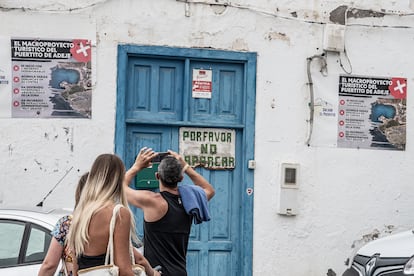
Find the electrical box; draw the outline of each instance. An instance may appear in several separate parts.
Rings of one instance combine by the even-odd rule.
[[[345,48],[345,25],[335,24],[326,24],[325,26],[323,40],[323,49],[326,51],[343,52]]]
[[[279,196],[279,200],[278,213],[282,215],[293,216],[298,214],[298,203],[299,181],[298,183],[299,177],[299,164],[293,163],[282,163],[281,168],[281,179]]]
[[[151,167],[145,168],[138,172],[135,178],[135,188],[138,189],[158,189],[159,187],[159,181],[156,179],[155,174],[158,170],[158,167],[159,163],[153,163]]]

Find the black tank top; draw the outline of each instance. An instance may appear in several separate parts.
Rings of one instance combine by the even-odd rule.
[[[106,254],[104,254],[96,256],[90,256],[84,255],[82,254],[81,256],[77,258],[78,266],[78,268],[79,270],[97,266],[102,265],[106,264],[105,263]]]
[[[192,220],[192,217],[186,213],[182,205],[181,198],[179,195],[175,195],[168,192],[161,192],[161,194],[168,204],[168,211],[161,219],[155,222],[146,222],[144,219],[144,255],[153,267],[161,264],[162,268],[163,276],[187,276],[186,267],[186,256],[188,243]]]

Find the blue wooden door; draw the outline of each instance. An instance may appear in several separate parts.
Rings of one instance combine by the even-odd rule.
[[[137,153],[142,146],[148,146],[157,151],[165,151],[169,149],[179,151],[179,127],[214,128],[234,129],[236,134],[236,167],[231,170],[209,170],[202,168],[196,168],[216,188],[216,196],[209,202],[211,221],[192,227],[187,258],[187,268],[189,275],[251,275],[252,251],[253,195],[253,172],[247,168],[248,159],[253,159],[254,137],[255,64],[256,56],[252,53],[241,53],[220,51],[124,45],[119,47],[118,58],[118,83],[116,141],[115,150],[124,160],[127,167],[132,164]],[[212,71],[212,98],[192,98],[192,69],[207,69]],[[137,224],[138,234],[142,236],[142,212],[135,207],[134,211]],[[184,182],[190,181],[186,178]]]

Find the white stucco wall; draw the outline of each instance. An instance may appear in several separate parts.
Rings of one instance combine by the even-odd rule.
[[[73,38],[89,36],[94,42],[94,86],[92,106],[92,119],[22,119],[0,118],[0,203],[5,205],[24,202],[34,206],[67,174],[45,202],[44,206],[72,206],[74,189],[78,178],[89,166],[99,153],[114,151],[115,108],[116,104],[117,44],[164,45],[182,47],[205,47],[230,50],[258,52],[257,77],[255,156],[256,163],[255,180],[253,275],[269,275],[314,276],[325,275],[330,268],[339,276],[346,268],[344,263],[354,250],[378,231],[381,236],[413,227],[413,207],[412,170],[414,163],[413,102],[410,95],[413,87],[413,75],[414,15],[398,16],[414,12],[413,1],[365,1],[351,10],[357,12],[347,20],[345,41],[347,54],[352,65],[352,74],[379,77],[405,77],[408,83],[407,120],[407,144],[405,151],[392,151],[336,148],[335,139],[325,139],[336,135],[336,120],[328,121],[326,131],[321,121],[326,119],[316,116],[311,145],[304,144],[308,136],[309,98],[306,70],[306,58],[321,53],[324,23],[330,23],[332,11],[342,5],[352,6],[351,1],[287,1],[245,0],[233,1],[227,6],[190,3],[186,14],[186,4],[175,0],[69,1],[0,1],[0,36],[55,38]],[[277,204],[279,200],[280,166],[281,162],[294,162],[300,165],[299,186],[299,214],[293,218],[277,215]],[[325,78],[320,74],[318,62],[312,63],[315,96],[329,101],[337,108],[338,74],[345,74],[340,67],[338,53],[327,53],[328,74]],[[363,10],[385,11],[382,16],[374,18]],[[341,59],[347,69],[349,64],[342,53]],[[225,1],[205,1],[200,2],[222,3]]]

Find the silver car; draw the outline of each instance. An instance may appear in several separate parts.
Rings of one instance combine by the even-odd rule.
[[[52,236],[50,232],[61,217],[65,215],[70,214],[72,210],[68,209],[56,209],[46,210],[41,207],[34,207],[29,209],[25,208],[8,208],[0,207],[0,275],[5,276],[29,276],[37,275],[42,262],[47,253]]]
[[[414,230],[410,230],[394,234],[372,241],[361,247],[353,258],[353,261],[351,265],[341,276],[397,276],[414,275]]]

